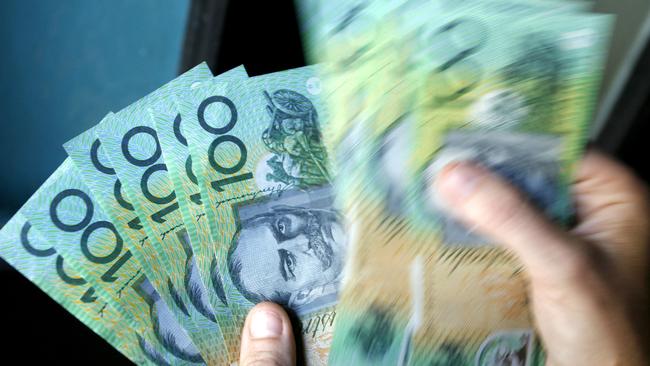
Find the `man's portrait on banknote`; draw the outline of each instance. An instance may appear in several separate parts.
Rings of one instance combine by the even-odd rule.
[[[310,312],[335,303],[340,279],[346,242],[339,214],[332,206],[333,202],[331,187],[326,186],[306,191],[285,191],[261,201],[243,205],[237,208],[240,221],[240,226],[233,238],[228,255],[228,267],[232,282],[243,296],[253,303],[268,300],[283,304],[291,308],[299,314]]]
[[[454,161],[472,161],[481,165],[498,174],[520,189],[527,193],[533,204],[552,217],[563,211],[560,206],[565,203],[561,196],[560,157],[561,153],[560,139],[552,135],[506,132],[465,132],[455,131],[447,134],[442,147],[436,155],[429,169],[426,173],[427,181],[432,182],[443,167]],[[441,216],[445,243],[456,245],[475,245],[486,244],[485,240],[466,228],[451,217],[444,214],[445,203],[435,196],[431,196],[429,201],[433,203],[436,214]]]

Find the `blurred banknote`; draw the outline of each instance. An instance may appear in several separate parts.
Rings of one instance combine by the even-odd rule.
[[[445,214],[444,204],[429,188],[439,169],[456,160],[472,160],[489,167],[525,191],[539,208],[562,224],[567,222],[572,212],[567,190],[575,164],[584,147],[584,139],[599,81],[610,22],[609,16],[580,13],[584,5],[552,2],[498,1],[424,1],[343,3],[338,10],[331,4],[319,6],[321,27],[330,28],[308,36],[325,44],[325,61],[363,60],[363,72],[345,70],[344,83],[364,100],[361,109],[333,115],[326,141],[336,160],[339,199],[350,228],[347,260],[330,360],[331,364],[419,364],[462,365],[541,364],[542,354],[536,340],[527,303],[525,282],[518,262]]]

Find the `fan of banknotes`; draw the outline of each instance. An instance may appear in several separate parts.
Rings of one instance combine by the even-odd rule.
[[[0,231],[0,256],[135,364],[176,365],[202,364],[227,365],[238,361],[240,333],[247,311],[262,300],[280,303],[295,316],[302,360],[309,365],[539,365],[545,360],[527,304],[525,276],[515,258],[445,214],[445,204],[429,188],[439,169],[456,160],[474,160],[494,170],[527,193],[534,204],[559,223],[567,223],[573,212],[568,187],[576,161],[582,151],[598,88],[612,16],[590,13],[583,2],[507,0],[316,1],[297,1],[307,53],[317,65],[250,77],[242,66],[216,76],[202,63],[117,113],[109,113],[96,126],[63,144],[68,157]]]

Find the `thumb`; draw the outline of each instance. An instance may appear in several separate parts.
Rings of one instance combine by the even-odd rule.
[[[542,279],[546,282],[555,279],[564,282],[566,275],[572,275],[583,261],[582,248],[577,248],[577,240],[572,240],[566,232],[557,227],[532,206],[521,193],[502,178],[483,167],[469,162],[456,162],[448,165],[441,171],[433,185],[434,192],[445,204],[445,208],[450,214],[489,239],[510,249],[519,257],[532,279]]]
[[[284,310],[278,305],[269,302],[265,302],[256,305],[249,313],[243,326],[239,366],[266,365],[289,366],[296,364],[295,347],[291,324],[288,316]]]

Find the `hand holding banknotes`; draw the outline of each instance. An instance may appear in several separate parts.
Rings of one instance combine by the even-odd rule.
[[[547,351],[547,365],[645,365],[635,324],[645,324],[636,317],[644,313],[645,276],[649,234],[647,196],[644,186],[625,168],[601,154],[591,151],[585,157],[580,165],[573,188],[577,208],[578,224],[569,232],[556,227],[529,205],[521,195],[502,180],[485,169],[468,163],[452,164],[446,168],[434,184],[435,189],[443,195],[454,215],[470,226],[514,252],[522,262],[530,280],[530,296],[537,327]]]
[[[644,361],[635,322],[643,313],[646,262],[650,229],[647,220],[649,212],[645,187],[625,168],[600,153],[590,151],[582,161],[573,188],[577,205],[578,225],[568,232],[556,227],[530,206],[522,196],[500,178],[481,167],[468,163],[449,164],[432,186],[448,201],[453,214],[470,226],[516,253],[524,264],[531,282],[530,295],[538,328],[548,352],[548,365],[643,365]],[[290,365],[295,363],[295,348],[288,317],[279,306],[269,303],[261,303],[250,312],[243,330],[240,365],[267,364]]]

